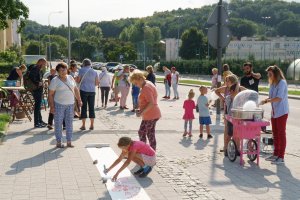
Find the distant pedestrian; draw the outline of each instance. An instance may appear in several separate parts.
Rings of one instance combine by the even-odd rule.
[[[100,84],[99,84],[101,92],[101,99],[102,107],[107,108],[107,105],[109,93],[111,87],[112,79],[111,81],[111,76],[107,73],[107,69],[106,67],[102,67],[102,71],[99,75],[99,80]]]
[[[127,98],[129,93],[130,87],[129,79],[130,71],[130,67],[127,65],[123,67],[123,70],[120,70],[117,75],[117,77],[119,81],[119,90],[121,93],[120,104],[120,108],[121,110],[128,109],[127,104],[126,106]]]
[[[203,130],[205,124],[207,135],[207,139],[210,139],[214,137],[211,134],[210,129],[211,119],[209,111],[209,102],[207,96],[206,98],[208,88],[204,86],[200,86],[199,90],[200,92],[200,96],[198,97],[197,104],[199,111],[199,117],[200,129],[200,133],[199,137],[202,138],[203,138]]]
[[[212,77],[211,82],[212,84],[211,89],[214,89],[218,87],[218,69],[217,68],[213,68],[212,71]]]
[[[172,67],[171,70],[172,74],[171,75],[171,83],[173,90],[174,94],[174,98],[172,99],[178,100],[179,98],[178,88],[179,80],[179,72],[175,70],[177,69],[174,67]]]
[[[251,63],[250,62],[244,63],[243,67],[244,75],[241,79],[240,84],[240,85],[248,89],[253,90],[257,92],[258,92],[258,88],[261,77],[261,74],[259,73],[254,73],[253,71],[253,67]]]
[[[75,61],[72,62],[71,60],[71,62],[68,72],[69,70],[69,75],[71,75],[76,81],[76,79],[78,76],[78,67]],[[75,99],[74,108],[74,118],[79,118],[81,114],[80,113],[81,108],[79,107],[79,103],[77,99]],[[76,84],[77,86],[79,85],[77,84]]]
[[[118,76],[119,71],[123,70],[123,67],[121,66],[119,66],[115,72],[113,77],[112,82],[111,88],[113,91],[114,96],[115,106],[118,106],[119,96],[119,80],[117,76]]]
[[[136,72],[138,73],[133,73],[130,78],[130,82],[135,85],[142,89],[141,90],[139,97],[139,110],[137,113],[137,117],[141,116],[142,117],[142,121],[138,132],[139,134],[140,141],[142,141],[146,143],[147,137],[151,147],[155,150],[156,150],[156,146],[155,129],[157,121],[160,119],[161,115],[160,109],[159,109],[157,101],[157,96],[158,98],[156,87],[149,81],[145,80],[145,78],[142,72]]]
[[[150,64],[149,67],[148,65],[146,69],[148,73],[148,74],[146,78],[146,80],[147,80],[151,82],[155,85],[156,85],[156,79],[153,68]]]
[[[269,94],[269,98],[265,99],[261,104],[271,103],[272,110],[271,113],[271,118],[272,128],[274,143],[274,150],[273,155],[267,158],[268,161],[272,161],[272,164],[280,164],[284,163],[284,158],[286,146],[286,127],[288,116],[289,111],[288,96],[288,86],[282,71],[278,66],[271,66],[267,68],[269,80],[270,88]]]
[[[82,63],[82,66],[80,70],[77,78],[77,82],[79,83],[80,94],[82,101],[82,107],[80,119],[82,120],[82,125],[80,129],[81,130],[86,130],[86,126],[87,110],[87,106],[89,111],[90,124],[90,128],[88,129],[93,130],[94,128],[95,109],[94,111],[95,103],[95,96],[96,92],[95,87],[99,85],[99,79],[98,74],[91,66],[91,60],[89,59],[84,59]]]
[[[74,109],[74,99],[77,97],[80,107],[82,103],[80,96],[79,91],[76,85],[76,83],[73,77],[67,74],[67,68],[68,68],[66,63],[60,63],[56,66],[56,70],[59,75],[52,80],[49,87],[49,95],[50,113],[54,114],[55,126],[56,148],[63,148],[64,146],[62,143],[62,124],[64,119],[66,126],[66,131],[67,147],[74,147],[72,144],[73,125]]]
[[[165,66],[163,67],[164,73],[164,78],[165,92],[165,96],[162,98],[169,99],[170,99],[171,91],[170,89],[171,85],[171,71]]]
[[[223,80],[225,85],[225,80],[227,76],[233,74],[230,70],[230,68],[228,64],[224,64],[223,67]]]
[[[33,66],[29,73],[29,78],[35,86],[34,90],[32,92],[34,99],[35,104],[34,105],[34,127],[37,128],[42,128],[47,126],[47,122],[46,124],[42,119],[41,111],[41,107],[43,96],[43,74],[42,70],[46,68],[47,64],[47,60],[43,58],[37,61],[36,65]]]
[[[193,99],[195,95],[195,94],[192,88],[189,92],[188,97],[188,99],[184,101],[183,107],[184,111],[184,117],[183,115],[184,123],[184,132],[183,136],[184,138],[187,134],[190,137],[192,137],[192,123],[195,117],[194,116],[194,110],[196,107],[195,103]],[[189,131],[187,128],[188,124],[189,126]]]

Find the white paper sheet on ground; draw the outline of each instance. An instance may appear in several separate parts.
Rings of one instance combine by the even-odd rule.
[[[96,148],[94,147],[89,147],[87,149],[93,161],[96,160],[99,162],[96,165],[96,166],[102,178],[108,178],[106,185],[107,188],[112,200],[121,200],[125,199],[132,200],[151,200],[145,191],[140,185],[135,178],[127,168],[120,173],[116,182],[112,182],[110,178],[116,173],[118,169],[122,166],[123,162],[118,165],[106,175],[103,171],[104,171],[104,166],[109,167],[118,157],[114,151],[109,147]]]

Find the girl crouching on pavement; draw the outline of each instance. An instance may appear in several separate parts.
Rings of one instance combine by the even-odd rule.
[[[119,157],[109,168],[105,170],[105,173],[107,173],[111,170],[123,160],[121,159],[128,158],[125,162],[112,178],[112,181],[116,181],[118,177],[119,174],[131,163],[131,161],[135,162],[136,164],[140,166],[140,168],[138,171],[134,172],[134,175],[137,175],[142,178],[147,176],[152,170],[152,168],[156,163],[156,155],[154,150],[147,144],[143,142],[139,141],[134,141],[130,139],[132,138],[126,137],[122,137],[119,139],[118,146],[121,150],[122,148],[122,152]]]

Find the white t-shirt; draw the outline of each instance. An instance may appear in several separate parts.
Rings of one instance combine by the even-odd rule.
[[[68,75],[67,78],[66,82],[62,82],[62,80],[60,80],[58,76],[52,79],[51,84],[50,82],[49,90],[55,91],[54,100],[56,103],[64,105],[69,105],[74,104],[74,100],[75,98],[73,93],[76,86],[76,83],[74,79],[71,75]],[[67,83],[68,85],[68,86],[66,85]],[[73,92],[71,90],[72,88]]]
[[[173,72],[171,75],[171,84],[176,84],[177,82],[177,76],[180,76],[179,75],[179,74],[176,70],[174,74]],[[179,78],[180,77],[178,77],[178,78]]]
[[[100,87],[111,87],[111,80],[112,82],[111,78],[112,79],[110,75],[106,72],[103,72],[99,74]]]

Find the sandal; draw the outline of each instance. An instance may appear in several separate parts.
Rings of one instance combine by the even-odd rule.
[[[89,130],[94,130],[94,127],[90,127]]]
[[[57,143],[56,146],[58,148],[64,148],[64,144],[60,143]]]
[[[84,127],[80,127],[80,130],[86,130],[86,128]]]

